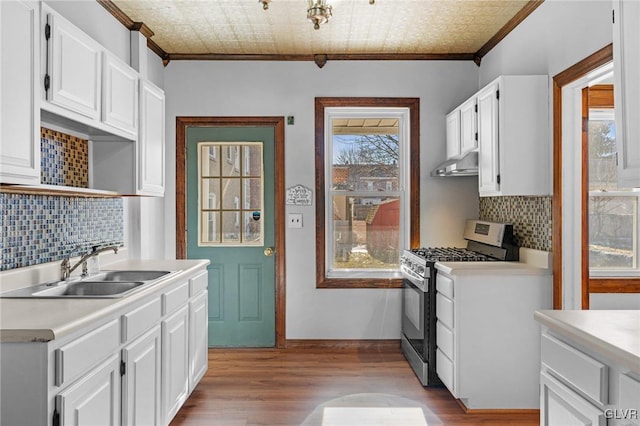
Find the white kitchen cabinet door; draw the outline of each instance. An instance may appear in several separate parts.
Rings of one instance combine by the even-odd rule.
[[[49,75],[50,86],[46,93],[46,100],[53,104],[90,118],[100,120],[101,94],[101,62],[102,46],[88,36],[60,15],[50,10],[45,16],[51,28],[51,34],[48,44],[49,69],[47,71]]]
[[[456,109],[446,116],[446,158],[448,159],[457,158],[460,154],[460,117],[460,109]]]
[[[0,178],[0,182],[7,183],[40,184],[40,114],[39,91],[39,14],[39,3],[34,1],[0,1]]]
[[[613,32],[614,84],[616,129],[616,141],[618,149],[618,186],[622,188],[640,187],[640,81],[638,77],[640,73],[640,3],[636,0],[613,0]]]
[[[103,54],[102,93],[102,121],[107,124],[116,128],[130,133],[134,138],[137,136],[138,120],[138,73],[133,69],[112,54],[105,52]]]
[[[186,305],[173,315],[162,321],[162,387],[164,414],[163,424],[169,424],[188,396],[189,374],[189,362],[188,358],[189,344],[188,309]]]
[[[477,119],[476,97],[474,96],[463,104],[461,105],[460,110],[460,153],[465,154],[478,148]]]
[[[541,425],[548,426],[562,425],[567,426],[603,426],[608,423],[603,412],[575,393],[546,373],[542,372],[540,377],[541,395],[540,407]]]
[[[160,326],[156,325],[151,330],[123,349],[122,353],[125,370],[122,387],[123,394],[122,419],[122,424],[128,426],[160,425],[162,417],[161,406],[161,337]]]
[[[480,91],[477,96],[478,114],[479,186],[479,196],[545,196],[551,194],[550,175],[551,175],[548,127],[549,90],[548,85],[548,77],[544,75],[524,75],[510,76],[500,76]]]
[[[206,290],[189,303],[189,320],[190,334],[189,357],[189,392],[191,393],[206,372],[208,367],[208,312],[207,308],[208,298],[208,293]]]
[[[162,90],[148,81],[140,80],[140,115],[138,149],[138,194],[143,195],[163,196],[165,183],[164,161],[165,155],[164,137],[165,127],[165,98]]]
[[[499,105],[498,100],[499,82],[494,82],[486,87],[478,93],[477,97],[478,113],[477,117],[479,153],[479,190],[480,196],[489,195],[498,195],[500,191],[500,178],[499,139]]]
[[[54,416],[59,416],[59,424],[63,426],[72,426],[93,425],[116,426],[120,424],[120,358],[119,354],[114,354],[93,370],[64,391],[58,394],[55,399],[56,409]]]

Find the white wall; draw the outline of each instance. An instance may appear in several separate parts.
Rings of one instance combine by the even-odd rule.
[[[550,124],[553,111],[552,77],[566,69],[612,42],[612,21],[611,2],[607,0],[570,1],[566,0],[547,0],[522,23],[482,60],[479,82],[481,86],[502,74],[548,74],[549,80]],[[580,166],[579,153],[579,139],[564,138],[563,153],[563,208],[564,212],[563,243],[563,307],[570,309],[580,309],[580,225],[573,218],[580,214],[581,206],[571,197],[579,185]],[[591,295],[595,308],[633,306],[633,295]],[[566,119],[569,99],[565,98],[563,111]],[[548,140],[552,140],[553,130],[551,126]],[[550,164],[553,157],[550,149],[549,156]]]
[[[482,59],[479,82],[481,87],[502,74],[548,74],[550,78],[612,42],[611,0],[546,0],[514,30]]]
[[[167,183],[165,202],[166,254],[168,258],[175,256],[175,166],[173,154],[175,150],[175,116],[295,116],[295,125],[285,127],[285,187],[300,184],[314,189],[314,98],[319,96],[420,97],[421,143],[421,245],[461,245],[464,219],[478,215],[477,179],[473,178],[429,178],[429,171],[445,158],[445,114],[478,90],[478,68],[471,62],[388,62],[361,62],[329,61],[322,70],[311,62],[203,62],[181,61],[170,63],[165,70],[166,117]],[[315,205],[310,207],[288,207],[286,212],[301,212],[304,216],[304,229],[286,229],[286,287],[287,321],[286,338],[291,339],[375,339],[400,338],[400,290],[340,290],[315,288]]]

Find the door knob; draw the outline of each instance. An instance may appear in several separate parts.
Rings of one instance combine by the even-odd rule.
[[[265,257],[266,256],[272,256],[275,252],[275,248],[273,247],[266,247],[264,250]]]

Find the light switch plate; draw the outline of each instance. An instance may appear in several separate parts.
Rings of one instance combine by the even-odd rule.
[[[288,216],[288,228],[302,228],[303,226],[303,215],[300,213],[289,213]]]

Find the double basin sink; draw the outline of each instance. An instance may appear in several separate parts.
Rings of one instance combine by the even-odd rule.
[[[122,297],[149,285],[162,278],[166,278],[176,272],[168,271],[146,270],[124,270],[120,271],[106,271],[89,277],[45,283],[0,294],[1,298],[117,298]]]

